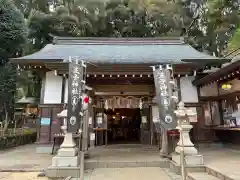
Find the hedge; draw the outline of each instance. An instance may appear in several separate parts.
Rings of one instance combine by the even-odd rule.
[[[24,134],[20,135],[8,136],[4,137],[0,137],[0,150],[16,147],[21,145],[30,144],[35,142],[37,137],[37,133],[36,132],[32,132],[28,131],[30,132],[24,132]]]

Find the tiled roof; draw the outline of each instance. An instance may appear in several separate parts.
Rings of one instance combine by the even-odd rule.
[[[46,45],[43,49],[36,53],[15,59],[16,60],[41,60],[45,61],[49,60],[66,60],[70,58],[68,56],[77,57],[81,60],[88,61],[94,63],[101,63],[124,64],[131,64],[144,63],[148,64],[155,63],[181,63],[187,61],[196,61],[200,62],[206,60],[219,60],[218,58],[199,52],[193,48],[189,45],[184,43],[183,39],[179,38],[164,39],[156,38],[63,38],[55,37],[53,43]]]

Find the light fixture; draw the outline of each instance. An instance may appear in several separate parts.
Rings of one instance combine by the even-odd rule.
[[[224,90],[230,90],[232,88],[232,84],[226,83],[225,83],[221,85],[221,88]]]

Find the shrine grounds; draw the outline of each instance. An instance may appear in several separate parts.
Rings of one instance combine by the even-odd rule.
[[[38,177],[39,173],[43,171],[46,168],[51,165],[52,155],[48,154],[36,154],[36,145],[25,145],[12,149],[0,151],[0,180],[17,180],[21,179],[30,180],[46,180],[46,177]],[[85,179],[94,180],[98,180],[102,179],[106,180],[115,179],[121,179],[130,180],[139,179],[137,180],[146,179],[155,179],[161,177],[161,180],[170,180],[172,179],[177,180],[181,177],[172,173],[167,169],[163,169],[156,167],[139,167],[137,168],[106,168],[94,169],[85,171]],[[204,155],[204,161],[207,166],[228,176],[235,180],[240,180],[240,173],[239,169],[240,165],[240,150],[239,152],[236,146],[236,149],[217,146],[213,147],[203,148],[199,149],[200,153]],[[116,158],[122,159],[123,158],[131,158],[132,154],[127,155],[124,157],[116,154]],[[158,156],[157,153],[150,156],[146,154],[146,158],[153,158]],[[110,157],[113,158],[113,154],[110,153]]]

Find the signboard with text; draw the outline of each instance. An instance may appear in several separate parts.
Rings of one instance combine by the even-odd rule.
[[[159,66],[159,68],[154,70],[153,74],[154,76],[154,80],[156,91],[156,98],[159,110],[159,115],[160,119],[161,120],[154,124],[156,125],[154,126],[158,126],[159,123],[159,127],[156,127],[157,131],[159,131],[160,127],[161,126],[162,126],[166,129],[175,129],[177,124],[176,117],[174,113],[175,103],[172,99],[171,97],[173,93],[173,85],[170,83],[172,70],[162,66]]]
[[[76,133],[79,129],[82,118],[79,114],[81,111],[81,103],[82,87],[82,82],[84,74],[84,66],[83,68],[80,64],[74,63],[69,63],[69,68],[68,87],[68,118],[68,122],[67,124],[68,128],[68,132]]]

